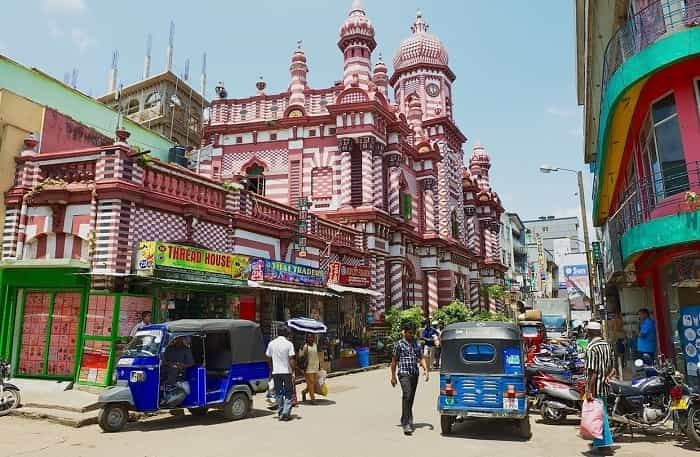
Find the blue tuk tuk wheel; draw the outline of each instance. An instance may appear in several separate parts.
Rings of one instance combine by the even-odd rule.
[[[453,426],[455,422],[455,416],[447,415],[441,415],[441,433],[444,435],[449,435],[452,431]]]
[[[127,407],[121,404],[108,404],[101,409],[98,418],[98,423],[100,427],[104,432],[111,433],[117,432],[122,430],[128,421],[129,415]]]
[[[225,403],[223,408],[224,416],[230,420],[239,420],[245,418],[250,414],[251,408],[251,401],[244,392],[234,392],[228,402]]]

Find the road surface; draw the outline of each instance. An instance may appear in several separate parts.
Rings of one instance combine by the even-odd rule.
[[[439,418],[435,409],[437,384],[437,373],[433,373],[430,383],[420,383],[414,412],[417,430],[413,436],[405,437],[399,427],[400,407],[400,389],[390,387],[388,368],[331,379],[329,400],[318,406],[301,406],[294,411],[298,418],[288,423],[278,422],[273,414],[265,409],[263,396],[257,396],[254,417],[238,422],[227,422],[215,411],[204,418],[163,416],[131,424],[123,432],[105,435],[96,425],[75,429],[60,425],[17,417],[0,418],[0,456],[70,457],[180,457],[235,456],[338,457],[379,456],[383,457],[416,455],[447,456],[469,455],[483,457],[500,456],[523,457],[582,456],[588,451],[587,443],[577,436],[577,428],[574,424],[555,426],[540,424],[538,416],[532,415],[533,437],[526,442],[516,438],[515,430],[498,421],[457,425],[454,436],[444,437],[439,434]],[[699,455],[670,437],[635,436],[634,442],[628,436],[617,451],[617,456],[652,457],[667,457]]]

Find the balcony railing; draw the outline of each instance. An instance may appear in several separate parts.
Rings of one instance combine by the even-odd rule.
[[[666,166],[663,170],[641,180],[623,191],[620,204],[610,218],[610,233],[621,234],[630,229],[655,217],[686,211],[689,205],[685,200],[685,193],[692,189],[696,191],[700,190],[700,161],[695,161],[672,166]]]
[[[630,58],[665,36],[683,29],[700,25],[700,0],[657,0],[634,14],[623,26],[618,29],[609,41],[605,54],[603,70],[602,93],[604,95],[609,80],[615,72]]]

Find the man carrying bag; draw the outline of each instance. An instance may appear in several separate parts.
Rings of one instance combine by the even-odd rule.
[[[593,451],[600,455],[613,455],[612,447],[613,441],[608,419],[607,408],[608,382],[610,377],[614,375],[613,353],[609,344],[601,338],[601,323],[592,321],[588,323],[587,332],[589,343],[586,350],[586,399],[582,408],[581,433],[584,438],[591,439]]]

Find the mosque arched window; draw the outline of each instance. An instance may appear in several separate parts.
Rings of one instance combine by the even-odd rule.
[[[254,165],[246,170],[246,189],[251,192],[255,193],[259,195],[264,196],[265,192],[265,178],[263,172],[264,172],[263,168],[257,165]]]

